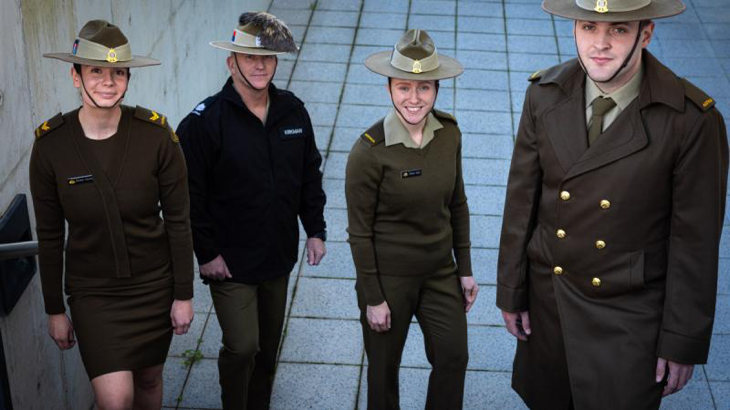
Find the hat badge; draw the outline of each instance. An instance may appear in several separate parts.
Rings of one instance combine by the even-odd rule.
[[[414,60],[412,68],[412,72],[416,74],[422,73],[422,66],[420,61],[418,60]]]
[[[106,61],[111,63],[115,63],[118,61],[117,54],[114,48],[110,48],[107,55]]]
[[[601,13],[605,13],[609,11],[608,6],[608,0],[596,0],[596,5],[594,9],[596,12]]]

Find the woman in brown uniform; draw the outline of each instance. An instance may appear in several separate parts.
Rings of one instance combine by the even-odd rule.
[[[368,409],[399,409],[398,370],[411,319],[415,315],[423,333],[427,357],[432,366],[426,405],[426,409],[460,409],[462,405],[465,373],[468,360],[466,314],[476,299],[478,288],[472,276],[470,259],[469,214],[462,177],[461,154],[461,134],[454,117],[434,109],[440,80],[460,75],[464,71],[456,59],[438,55],[433,41],[424,30],[409,30],[399,41],[394,50],[372,54],[364,62],[372,72],[388,77],[388,89],[394,108],[362,135],[351,150],[346,171],[346,191],[349,239],[357,274],[356,286],[368,363]]]
[[[101,409],[161,408],[162,396],[162,371],[172,335],[186,333],[192,319],[192,299],[193,261],[185,162],[176,137],[163,115],[140,107],[133,108],[120,105],[128,86],[130,68],[160,64],[157,60],[132,55],[127,39],[117,27],[101,20],[93,20],[82,28],[71,52],[43,55],[75,64],[71,71],[74,86],[81,90],[82,108],[49,119],[38,128],[30,162],[30,182],[36,216],[42,286],[50,334],[61,349],[70,349],[78,338],[81,355]],[[62,285],[64,267],[66,289],[73,325],[65,313]],[[64,266],[64,239],[67,222],[68,235]]]

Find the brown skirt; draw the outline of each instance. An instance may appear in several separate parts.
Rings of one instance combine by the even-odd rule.
[[[151,272],[127,278],[86,278],[66,276],[66,291],[69,295],[68,302],[71,313],[71,318],[83,362],[90,380],[104,374],[119,371],[131,371],[165,363],[172,336],[172,329],[170,311],[173,300],[173,281],[169,264]]]

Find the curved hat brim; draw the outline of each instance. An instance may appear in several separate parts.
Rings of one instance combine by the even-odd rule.
[[[70,63],[100,67],[136,68],[149,66],[160,65],[161,63],[159,60],[147,57],[135,56],[129,61],[120,61],[113,63],[103,60],[97,60],[81,58],[70,53],[47,53],[42,56],[48,58],[56,59]]]
[[[382,51],[371,55],[366,58],[364,62],[365,66],[374,73],[388,77],[401,79],[426,81],[431,80],[438,80],[456,77],[462,74],[464,70],[462,65],[456,59],[443,55],[438,55],[439,67],[434,70],[417,74],[400,70],[392,66],[390,62],[393,51]]]
[[[258,48],[238,46],[230,43],[229,41],[213,41],[208,44],[216,48],[233,52],[238,53],[256,55],[276,55],[285,54],[288,52],[279,52],[270,50],[263,48]]]
[[[626,12],[612,12],[600,13],[590,10],[586,10],[576,5],[575,1],[569,0],[544,0],[542,4],[542,9],[551,14],[574,20],[600,22],[625,22],[656,19],[670,17],[678,15],[685,11],[686,7],[681,1],[675,0],[652,0],[650,4],[640,9]]]

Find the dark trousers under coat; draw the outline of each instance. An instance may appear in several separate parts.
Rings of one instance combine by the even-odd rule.
[[[467,327],[463,295],[458,277],[453,273],[420,277],[380,276],[380,283],[391,313],[391,330],[380,333],[372,331],[367,321],[365,299],[361,289],[357,290],[365,348],[368,358],[368,410],[399,409],[399,367],[411,320],[415,314],[423,333],[427,359],[432,366],[426,401],[426,409],[453,410],[462,408],[465,375],[468,361]]]
[[[213,302],[223,335],[223,346],[220,350],[218,362],[222,402],[224,410],[256,410],[269,408],[276,363],[276,358],[284,322],[289,274],[257,285],[252,285],[230,282],[210,282]]]

